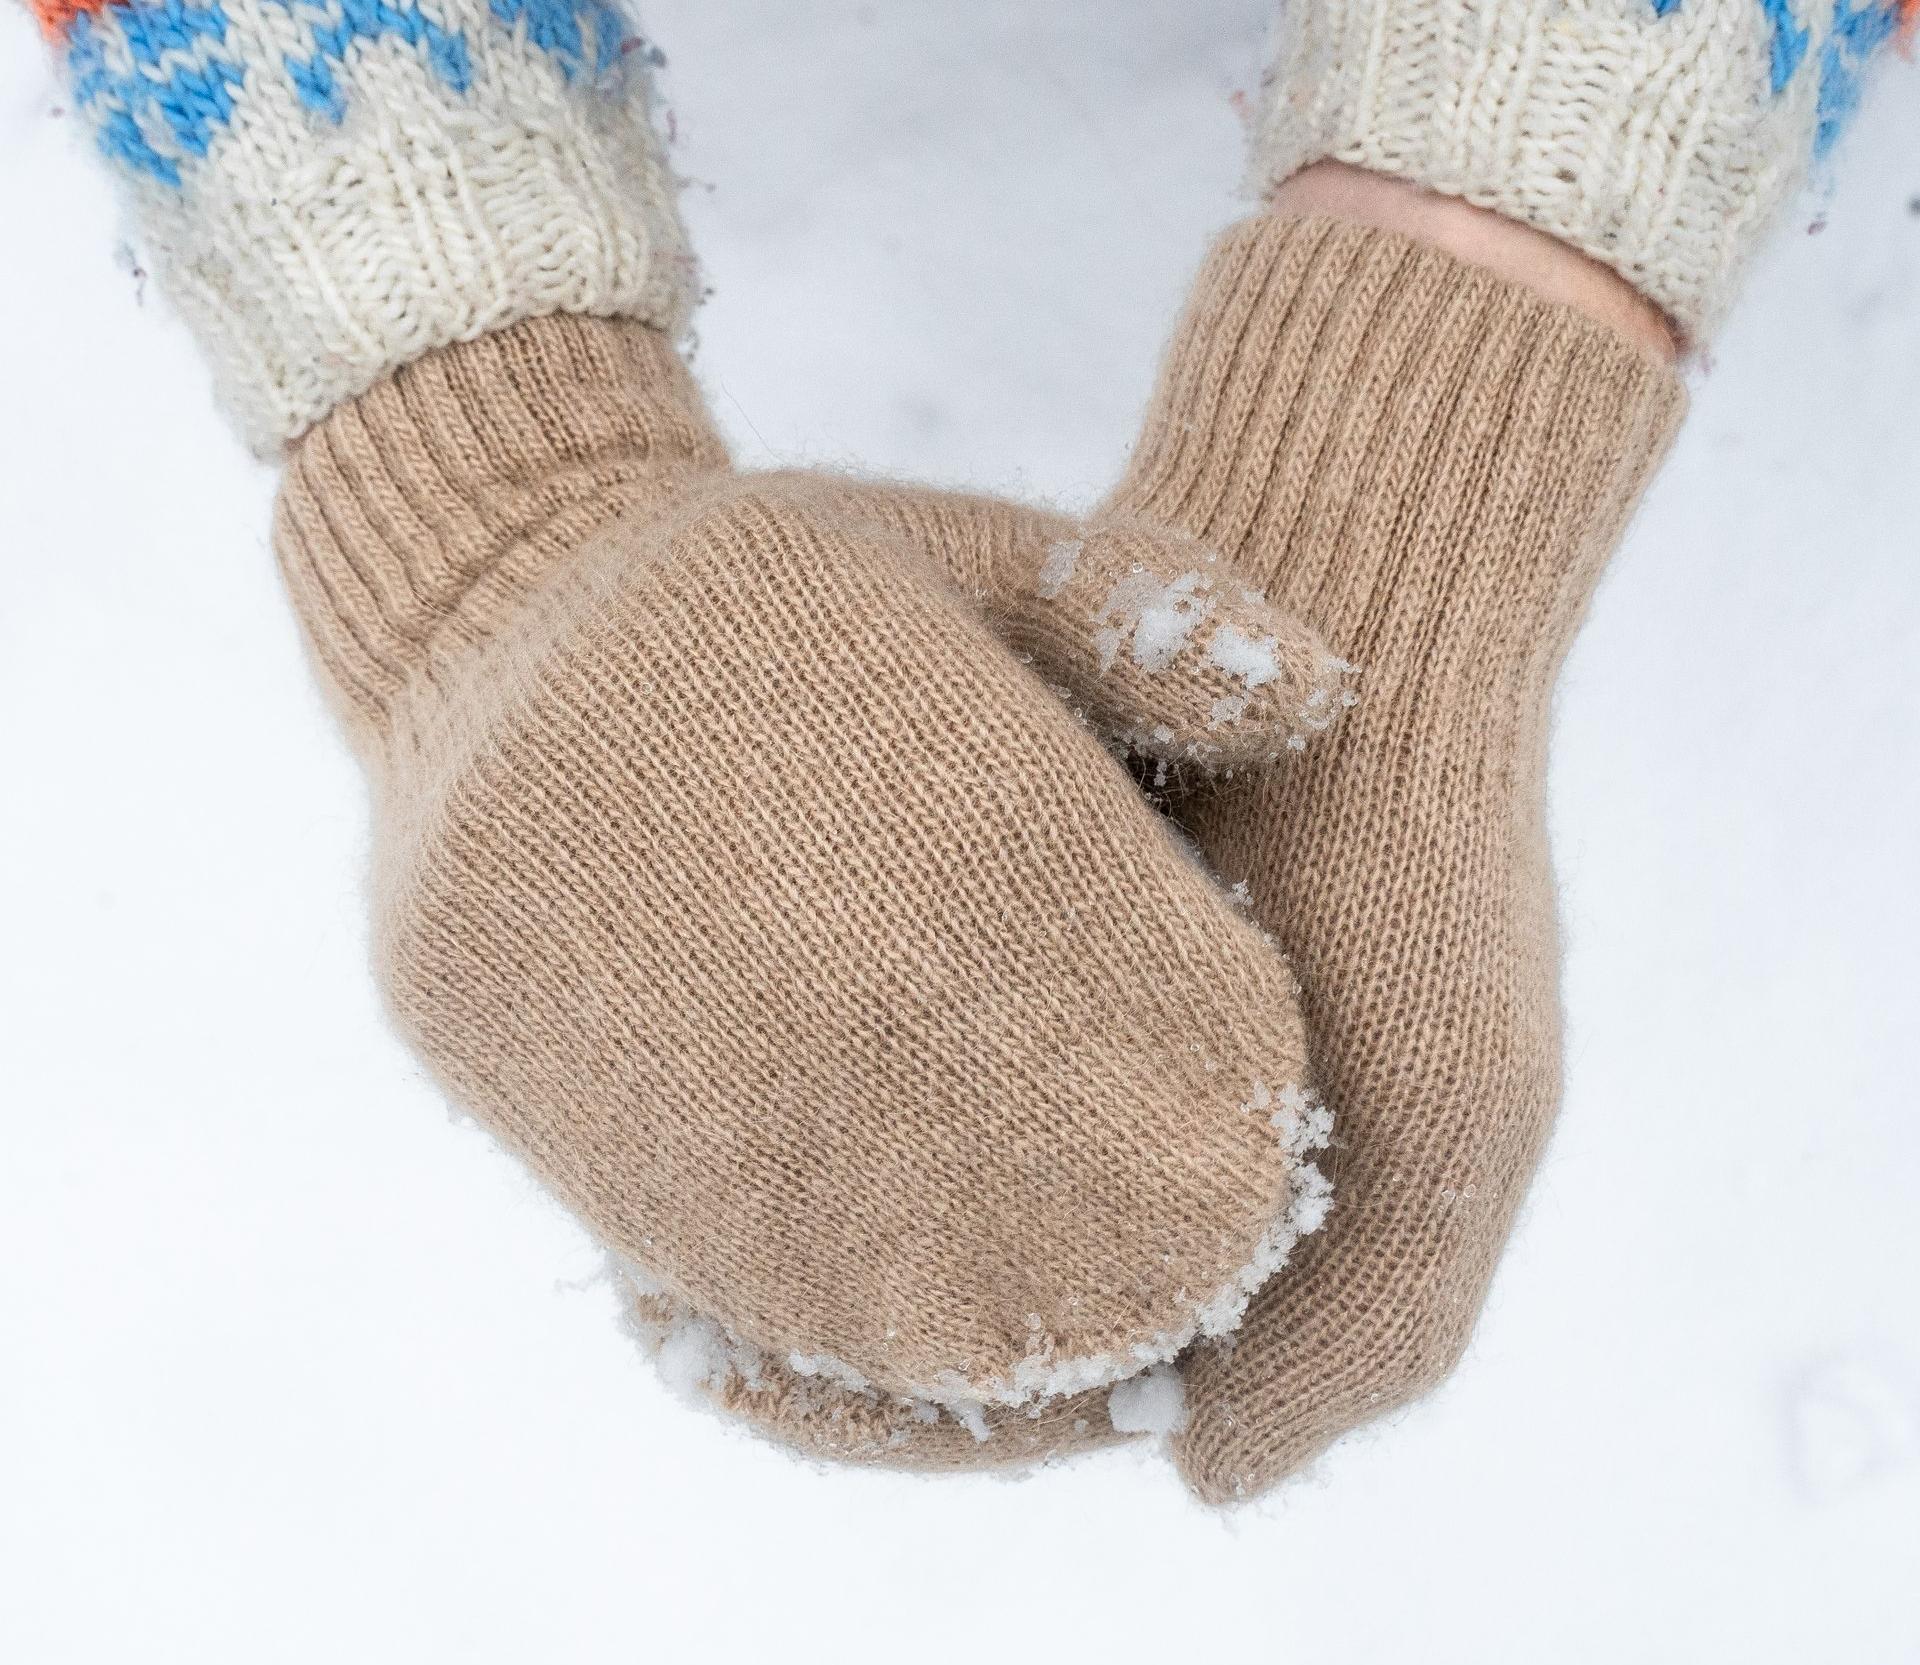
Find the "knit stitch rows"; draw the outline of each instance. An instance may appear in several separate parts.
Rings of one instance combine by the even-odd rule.
[[[185,170],[208,154],[215,133],[234,124],[251,91],[266,92],[275,83],[291,91],[300,107],[337,126],[346,116],[368,48],[394,41],[418,57],[440,87],[463,96],[475,90],[476,63],[506,51],[546,56],[571,90],[590,97],[614,91],[625,53],[640,42],[606,0],[492,0],[483,8],[374,0],[165,0],[41,0],[37,8],[48,31],[62,37],[76,105],[94,122],[102,152],[137,173],[178,188]]]
[[[1280,15],[1277,47],[1256,123],[1252,185],[1261,192],[1306,165],[1330,158],[1411,181],[1534,226],[1617,270],[1697,340],[1710,334],[1724,316],[1747,261],[1779,213],[1849,124],[1870,71],[1920,9],[1915,0],[1513,0],[1299,0]]]
[[[654,53],[609,0],[34,0],[44,26],[63,54],[75,107],[122,178],[140,234],[170,296],[200,337],[224,400],[258,449],[269,452],[422,352],[527,318],[560,311],[632,316],[673,331],[689,312],[695,279],[646,95]]]

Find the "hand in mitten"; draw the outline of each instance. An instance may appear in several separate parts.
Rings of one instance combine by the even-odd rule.
[[[1561,1093],[1556,927],[1544,823],[1544,756],[1552,683],[1594,584],[1675,428],[1685,401],[1672,368],[1609,327],[1439,251],[1360,224],[1268,217],[1231,230],[1211,253],[1166,360],[1150,425],[1115,504],[1218,546],[1361,666],[1361,704],[1324,749],[1174,804],[1218,872],[1249,885],[1254,911],[1301,970],[1317,1073],[1336,1123],[1333,1214],[1229,1341],[1199,1346],[1185,1368],[1189,1422],[1174,1451],[1194,1489],[1214,1501],[1257,1494],[1353,1427],[1419,1394],[1446,1374],[1466,1343]],[[1461,0],[1310,0],[1291,8],[1260,117],[1254,180],[1264,189],[1327,157],[1469,201],[1601,262],[1667,315],[1681,341],[1702,341],[1727,308],[1754,245],[1851,106],[1866,62],[1896,29],[1893,4],[1769,8],[1738,0],[1470,4]]]
[[[877,493],[827,477],[730,475],[671,349],[644,326],[542,319],[409,365],[297,442],[283,493],[277,541],[318,653],[348,702],[377,778],[380,957],[401,1025],[459,1099],[510,1140],[610,1246],[744,1344],[923,1402],[1016,1404],[1120,1376],[1231,1319],[1284,1247],[1298,1164],[1261,1102],[1305,1071],[1290,973],[1150,815],[1123,772],[874,505],[967,522],[968,502]],[[975,578],[1003,616],[1033,619],[1065,562],[1057,538],[982,564]],[[1289,635],[1257,601],[1225,599],[1196,637]],[[1048,636],[1049,670],[1100,687],[1103,661],[1088,632]],[[1170,556],[1178,580],[1191,549],[1088,530],[1078,558]],[[1176,652],[1167,686],[1223,698],[1201,672],[1182,680]]]
[[[1205,1498],[1255,1495],[1348,1429],[1418,1394],[1449,1370],[1468,1335],[1559,1099],[1557,954],[1542,805],[1547,707],[1556,670],[1592,587],[1678,419],[1684,398],[1663,354],[1711,330],[1760,234],[1843,122],[1868,62],[1897,26],[1887,3],[1788,16],[1736,0],[1665,8],[1621,0],[1549,7],[1317,1],[1292,8],[1260,115],[1255,178],[1261,189],[1330,157],[1500,211],[1508,232],[1545,233],[1505,280],[1355,217],[1373,193],[1334,192],[1344,223],[1275,217],[1236,227],[1213,251],[1170,352],[1145,439],[1111,507],[1216,545],[1361,665],[1361,705],[1323,749],[1168,797],[1218,872],[1239,884],[1302,972],[1317,1067],[1336,1121],[1331,1224],[1257,1298],[1242,1330],[1189,1356],[1184,1402],[1155,1385],[1182,1469]],[[823,1447],[889,1460],[959,1461],[966,1454],[943,1427],[922,1431],[883,1407],[836,1405],[833,1427],[792,1415],[822,1390],[779,1380],[728,1389]],[[1105,1394],[1032,1420],[988,1419],[1009,1460],[1112,1436]],[[1400,201],[1380,225],[1456,220],[1426,199]],[[1618,293],[1598,292],[1567,248],[1613,268]],[[1138,1382],[1127,1390],[1126,1426],[1141,1425]]]
[[[81,108],[129,182],[162,278],[204,341],[226,399],[259,444],[290,447],[274,539],[316,658],[367,760],[375,788],[378,961],[396,1015],[432,1068],[608,1242],[737,1344],[812,1371],[972,1414],[1112,1380],[1230,1323],[1292,1239],[1301,1142],[1269,1109],[1304,1076],[1292,975],[1156,822],[1116,764],[986,626],[947,572],[960,569],[1042,670],[1125,734],[1199,764],[1277,751],[1314,706],[1323,653],[1183,538],[1111,524],[931,558],[945,528],[981,526],[979,505],[858,492],[834,480],[734,477],[665,333],[684,314],[690,270],[619,18],[599,4],[528,10],[469,1],[403,13],[233,0],[207,12],[118,4],[57,15]]]

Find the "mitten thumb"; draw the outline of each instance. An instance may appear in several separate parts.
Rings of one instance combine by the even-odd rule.
[[[1162,763],[1187,763],[1209,772],[1228,772],[1305,745],[1353,703],[1351,668],[1331,654],[1316,634],[1242,581],[1227,559],[1185,534],[1125,515],[1102,514],[1085,523],[995,498],[850,481],[845,486],[850,513],[880,521],[922,551],[981,605],[993,627],[1099,729]]]

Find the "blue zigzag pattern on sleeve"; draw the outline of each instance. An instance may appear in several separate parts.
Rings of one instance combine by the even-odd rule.
[[[1856,6],[1848,0],[1840,0],[1832,32],[1823,54],[1815,154],[1824,155],[1831,150],[1847,127],[1859,105],[1869,66],[1897,35],[1900,27],[1896,6],[1871,0]]]
[[[463,97],[474,90],[474,47],[468,28],[445,29],[423,13],[417,0],[118,0],[96,13],[82,13],[71,23],[65,51],[76,104],[94,120],[100,150],[141,176],[178,188],[188,159],[205,156],[216,132],[233,121],[238,97],[263,74],[284,73],[302,107],[336,125],[350,109],[355,48],[395,39],[412,47],[442,87]],[[603,81],[620,67],[628,33],[624,18],[609,0],[491,0],[473,9],[473,27],[495,29],[547,56],[567,81]],[[247,61],[228,6],[267,5],[308,23],[311,51],[284,54],[276,65]]]
[[[584,66],[585,43],[582,18],[593,24],[594,60],[589,72],[596,76],[604,74],[620,60],[626,30],[622,18],[603,0],[489,0],[492,16],[508,29],[524,26],[528,40],[554,57],[569,80]]]
[[[1857,108],[1870,64],[1899,32],[1899,0],[1839,0],[1832,30],[1818,57],[1819,87],[1815,155],[1825,155],[1835,145]],[[1812,53],[1812,30],[1796,16],[1793,0],[1756,0],[1771,29],[1770,83],[1775,97],[1785,93],[1806,66]],[[1679,11],[1688,0],[1649,0],[1656,15],[1664,18]]]
[[[149,113],[158,116],[181,151],[194,157],[206,154],[214,129],[232,120],[235,93],[245,82],[242,66],[213,49],[227,41],[228,19],[218,3],[197,6],[182,0],[162,0],[114,19],[132,66],[122,71],[110,64],[106,26],[85,13],[74,20],[67,57],[77,105],[98,115],[100,149],[139,172],[176,187],[181,183],[178,163],[157,150],[138,118]]]
[[[1786,90],[1805,62],[1811,46],[1811,31],[1798,20],[1793,11],[1791,0],[1758,0],[1772,30],[1771,79],[1772,92],[1777,96]]]
[[[343,67],[355,42],[397,38],[418,49],[441,83],[457,93],[469,91],[472,75],[469,47],[464,35],[445,31],[423,15],[416,5],[391,6],[380,0],[337,0],[337,18],[311,25],[313,52],[305,58],[286,55],[282,62],[303,105],[337,124],[344,118],[348,100],[335,71]],[[291,11],[294,0],[272,0]]]

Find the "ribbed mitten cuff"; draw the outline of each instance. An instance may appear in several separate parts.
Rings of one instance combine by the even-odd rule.
[[[648,117],[644,47],[605,0],[33,0],[45,26],[64,52],[76,107],[127,184],[159,277],[210,359],[221,399],[255,448],[269,453],[396,367],[434,348],[527,318],[556,311],[630,316],[674,331],[688,313],[696,283],[664,158]]]
[[[1399,676],[1434,676],[1531,705],[1550,682],[1600,572],[1685,411],[1685,391],[1675,371],[1597,322],[1445,253],[1379,229],[1266,214],[1230,228],[1209,253],[1169,349],[1143,434],[1113,506],[1228,551],[1242,571],[1319,630],[1334,651],[1359,663],[1362,704],[1387,698]]]
[[[688,372],[662,333],[633,323],[562,315],[528,321],[422,358],[340,407],[291,447],[276,508],[274,546],[318,667],[355,733],[384,731],[395,699],[491,637],[553,569],[571,560],[599,531],[727,467],[727,455]]]
[[[1695,340],[1709,335],[1725,314],[1752,249],[1851,111],[1867,64],[1896,33],[1903,0],[1819,0],[1791,7],[1756,0],[1289,0],[1257,116],[1251,184],[1261,194],[1303,166],[1330,158],[1399,177],[1528,223],[1610,265],[1667,312]]]

